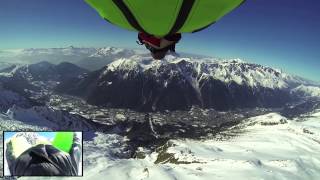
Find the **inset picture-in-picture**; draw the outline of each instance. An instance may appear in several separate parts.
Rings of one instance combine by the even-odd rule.
[[[53,132],[49,132],[45,131],[41,132],[13,132],[5,131],[3,134],[3,152],[4,176],[82,176],[82,159],[83,161],[82,152],[82,132],[61,131]]]

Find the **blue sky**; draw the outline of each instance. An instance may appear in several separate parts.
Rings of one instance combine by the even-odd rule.
[[[290,73],[299,75],[313,80],[320,81],[320,47],[320,0],[248,0],[245,4],[223,18],[213,26],[199,33],[183,35],[183,39],[177,47],[177,51],[228,58],[241,58],[247,61],[275,67]],[[97,13],[82,0],[0,0],[0,49],[25,48],[41,48],[73,46],[90,47],[115,46],[134,48],[138,47],[135,42],[137,33],[124,30],[106,23]]]
[[[56,133],[57,132],[38,132],[39,135],[47,138],[48,139],[53,139],[55,137]],[[9,139],[17,133],[19,132],[4,132],[4,138],[5,140]]]

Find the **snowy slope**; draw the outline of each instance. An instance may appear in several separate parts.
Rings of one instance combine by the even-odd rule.
[[[126,140],[116,135],[107,135],[99,134],[93,141],[85,142],[84,147],[84,179],[115,179],[120,180],[124,179],[135,180],[148,179],[157,180],[188,179],[192,180],[209,179],[235,179],[244,180],[251,179],[296,180],[305,179],[316,180],[320,178],[320,110],[306,117],[305,121],[301,121],[289,120],[276,113],[271,113],[256,117],[251,118],[246,122],[239,125],[244,129],[232,128],[223,134],[217,135],[215,140],[206,140],[202,141],[192,140],[173,140],[163,147],[161,151],[151,153],[142,159],[120,159],[126,156],[124,141]],[[37,179],[35,178],[21,178],[24,179]]]
[[[46,128],[37,126],[28,125],[20,121],[14,120],[13,120],[5,114],[0,113],[0,135],[2,136],[3,131],[22,131],[20,130],[29,131],[47,131],[50,129]],[[0,154],[3,158],[3,150],[2,152],[3,146],[3,138],[0,138]],[[3,166],[2,162],[3,163],[2,161],[0,164],[1,175],[3,173],[3,169],[1,168],[8,168],[5,163]]]
[[[9,77],[13,77],[13,76],[17,70],[22,66],[20,65],[14,65],[1,69],[0,70],[0,76]]]
[[[6,114],[4,114],[0,113],[0,129],[1,131],[5,130],[10,131],[21,131],[22,129],[28,131],[43,131],[48,130],[51,128],[36,126],[38,125],[29,125],[18,120],[15,120],[11,118]]]
[[[81,117],[76,115],[72,115],[66,112],[52,109],[48,107],[42,106],[35,106],[31,108],[22,108],[14,105],[13,107],[8,110],[6,114],[10,119],[17,120],[29,125],[42,127],[47,128],[54,130],[66,130],[85,131],[89,131],[95,129],[92,124],[85,119]]]
[[[292,90],[291,92],[294,93],[300,94],[304,96],[319,97],[320,97],[320,87],[314,86],[309,86],[301,85],[297,87]]]
[[[30,105],[30,104],[25,98],[20,95],[16,93],[2,88],[0,82],[0,112],[4,112],[5,111],[14,105],[18,105],[24,107],[29,107]]]
[[[238,132],[235,129],[229,133],[238,136],[225,140],[213,140],[201,142],[192,140],[186,141],[172,141],[173,145],[166,152],[173,155],[177,162],[183,163],[175,166],[169,163],[170,170],[177,179],[235,179],[269,179],[318,179],[320,176],[320,154],[318,150],[320,146],[319,142],[320,138],[320,114],[315,114],[310,118],[303,122],[287,121],[287,119],[275,113],[265,115],[252,118],[244,124],[245,128],[241,129],[242,133]]]

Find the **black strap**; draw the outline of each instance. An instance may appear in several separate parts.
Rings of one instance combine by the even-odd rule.
[[[195,33],[203,30],[207,28],[216,23],[216,21],[213,22],[201,28],[195,30],[191,33]],[[247,0],[243,0],[235,9],[239,7],[245,3],[246,1]]]
[[[215,20],[214,22],[207,25],[201,28],[195,30],[191,33],[195,33],[203,30],[216,23]]]
[[[123,0],[113,0],[114,4],[121,10],[123,14],[126,18],[127,20],[133,28],[135,28],[137,31],[146,33],[145,31],[140,25],[137,20],[132,13]]]
[[[109,20],[106,18],[103,19],[105,20],[111,24],[115,24],[113,23]]]
[[[177,18],[175,22],[175,23],[172,28],[168,34],[173,34],[178,32],[183,26],[188,17],[189,13],[190,13],[193,6],[195,2],[195,0],[183,0],[182,6],[181,7]]]

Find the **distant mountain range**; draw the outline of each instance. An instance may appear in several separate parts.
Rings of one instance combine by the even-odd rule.
[[[150,55],[132,50],[113,48],[69,48],[16,50],[8,52],[0,52],[0,129],[10,131],[43,131],[68,130],[83,131],[84,161],[85,179],[91,179],[100,173],[102,179],[109,175],[122,173],[124,178],[160,178],[185,179],[185,174],[193,174],[194,178],[213,179],[220,176],[231,180],[235,175],[248,180],[246,172],[250,169],[263,173],[255,173],[254,178],[274,178],[274,173],[285,179],[316,179],[318,175],[316,165],[319,147],[320,88],[319,84],[284,72],[273,68],[245,62],[238,59],[225,60],[191,55],[169,55],[162,61],[153,60]],[[12,63],[1,63],[3,54],[12,59]],[[37,137],[31,134],[27,139],[32,144]],[[8,165],[4,164],[1,168],[8,169]],[[10,153],[10,146],[4,148]],[[10,156],[4,156],[10,161]]]
[[[67,62],[63,62],[57,65],[55,65],[45,61],[34,64],[26,65],[13,65],[0,71],[0,76],[1,74],[3,75],[10,76],[16,79],[26,79],[32,81],[38,81],[36,80],[45,81],[62,81],[62,79],[65,79],[71,77],[75,77],[84,73],[90,72],[87,70],[79,67],[73,64]]]
[[[50,62],[54,64],[58,64],[62,62],[69,62],[77,65],[83,68],[90,70],[96,70],[100,68],[117,59],[125,57],[129,57],[135,54],[145,54],[148,52],[141,50],[135,50],[120,48],[111,47],[97,48],[80,48],[71,46],[66,48],[32,48],[28,49],[6,50],[0,50],[0,67],[9,67],[8,63],[15,64],[31,64],[38,63],[44,61]]]
[[[154,60],[147,54],[134,50],[115,48],[71,48],[43,49],[30,49],[17,51],[15,57],[29,56],[35,58],[44,55],[51,57],[82,57],[74,64],[66,62],[52,64],[45,61],[27,65],[14,65],[0,70],[0,81],[3,88],[27,97],[29,92],[40,91],[55,92],[81,97],[91,104],[119,108],[129,108],[141,111],[174,110],[189,109],[193,106],[198,106],[204,108],[213,108],[217,110],[226,110],[240,108],[269,107],[281,107],[286,103],[294,101],[299,97],[307,96],[300,91],[309,91],[314,88],[297,88],[302,85],[306,87],[318,86],[318,84],[300,77],[287,74],[279,70],[261,65],[245,62],[239,59],[225,60],[218,60],[214,58],[200,57],[180,57],[173,55],[169,55],[162,61]],[[101,68],[95,71],[91,71],[84,69],[90,65]],[[77,66],[81,61],[83,67]]]
[[[40,62],[35,64],[21,65],[13,65],[4,69],[0,70],[0,110],[5,112],[14,105],[25,108],[29,108],[35,105],[42,105],[35,100],[33,100],[31,96],[49,94],[56,85],[61,82],[70,79],[75,78],[89,72],[89,71],[79,67],[70,63],[64,62],[57,65],[52,64],[47,62]]]
[[[156,61],[148,57],[137,55],[127,58],[123,58],[113,62],[100,70],[89,73],[86,77],[83,77],[59,84],[56,89],[58,92],[78,96],[87,100],[91,104],[122,108],[131,108],[144,111],[188,109],[192,106],[196,105],[204,108],[213,108],[219,110],[225,110],[239,108],[268,107],[280,107],[289,102],[294,101],[290,90],[300,85],[315,85],[315,83],[296,76],[293,76],[272,68],[250,63],[244,62],[238,59],[232,60],[218,61],[211,58],[182,58],[169,55],[164,61]]]
[[[58,64],[62,62],[68,62],[89,70],[97,70],[106,65],[120,58],[129,58],[134,55],[149,56],[149,52],[144,49],[129,49],[112,47],[94,48],[82,48],[70,46],[65,48],[34,48],[24,49],[4,50],[0,50],[0,70],[8,67],[15,64],[33,64],[45,61],[55,64]],[[187,57],[204,57],[206,56],[185,53],[181,53],[182,56]]]
[[[314,97],[320,97],[320,87],[310,86],[301,85],[293,89],[292,90],[292,94],[297,94],[301,96]]]

